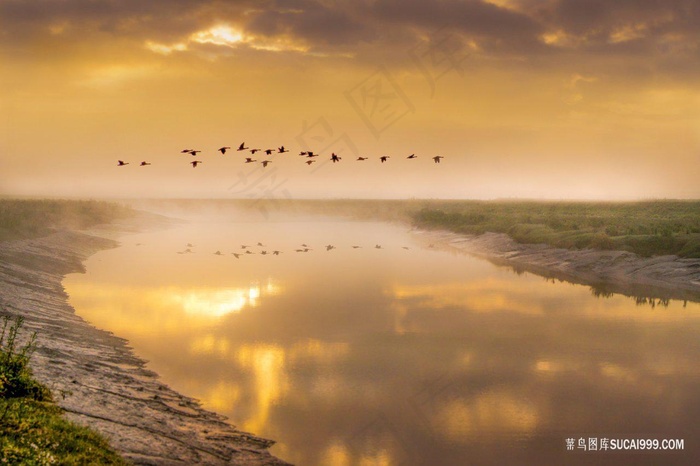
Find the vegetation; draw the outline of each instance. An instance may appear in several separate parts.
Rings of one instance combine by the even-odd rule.
[[[104,438],[87,428],[79,426],[68,421],[62,416],[62,410],[52,402],[50,390],[34,379],[29,366],[31,355],[35,348],[36,334],[32,334],[23,346],[19,342],[19,332],[24,321],[21,317],[13,318],[4,315],[0,341],[0,464],[45,465],[55,464],[66,465],[106,464],[121,465],[128,464],[111,449]]]
[[[589,248],[608,250],[624,250],[647,256],[671,254],[691,258],[700,258],[700,201],[657,201],[618,203],[604,202],[501,202],[455,201],[451,202],[435,202],[412,213],[414,224],[424,228],[441,228],[468,234],[481,234],[487,232],[506,233],[520,243],[543,243],[558,247],[574,249]]]
[[[32,237],[44,236],[58,229],[83,229],[129,215],[129,209],[113,203],[98,201],[37,200],[0,199],[0,241]]]

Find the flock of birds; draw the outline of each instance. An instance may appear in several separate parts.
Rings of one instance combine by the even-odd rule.
[[[256,246],[247,245],[243,244],[238,251],[229,253],[232,255],[237,259],[238,259],[246,255],[252,255],[257,254],[265,256],[268,255],[278,256],[284,252],[279,250],[274,249],[270,250],[266,249],[260,249],[255,252],[252,248],[256,247],[259,248],[267,248],[262,242],[258,242]],[[302,244],[293,251],[296,253],[307,253],[315,250],[306,244]],[[195,252],[191,249],[195,246],[191,243],[187,243],[186,248],[182,251],[178,251],[177,254],[190,254]],[[339,248],[329,243],[321,248],[328,252]],[[218,250],[212,254],[219,256],[227,255]],[[352,245],[351,249],[362,249],[364,246],[356,245]],[[384,249],[381,244],[376,244],[372,249]],[[409,246],[402,246],[402,249],[406,250],[410,250]],[[428,247],[432,248],[433,244]]]
[[[244,163],[260,163],[265,168],[274,161],[266,158],[275,154],[282,154],[290,152],[285,146],[281,146],[276,149],[263,149],[246,147],[244,141],[237,149],[238,152],[250,152],[252,157],[245,157]],[[299,156],[306,158],[305,164],[310,165],[316,162],[320,154],[310,151],[300,151]],[[201,150],[191,149],[183,149],[181,153],[190,155],[194,157],[201,153]],[[343,159],[333,152],[330,159],[334,164],[339,162]],[[232,149],[230,146],[223,146],[217,150],[223,155]],[[265,160],[259,160],[252,158],[259,152],[266,155]],[[188,162],[195,168],[204,161],[198,159]],[[444,157],[439,155],[431,157],[434,162],[438,164]],[[385,155],[378,157],[381,163],[387,162],[390,156]],[[118,166],[122,167],[131,164],[122,160],[118,160]],[[143,160],[138,166],[148,166],[152,163]],[[406,157],[409,160],[417,159],[418,155],[412,154]],[[360,156],[355,161],[367,161],[370,157],[364,157]]]

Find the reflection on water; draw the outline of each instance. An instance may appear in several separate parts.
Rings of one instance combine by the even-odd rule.
[[[686,452],[641,458],[652,463],[684,462],[698,453],[690,440],[698,438],[697,418],[700,414],[700,304],[666,301],[662,307],[621,296],[595,297],[587,287],[548,281],[530,274],[519,275],[477,259],[419,247],[401,227],[372,223],[333,222],[193,224],[169,231],[128,237],[121,248],[99,253],[87,262],[87,274],[69,276],[64,284],[78,313],[89,321],[130,340],[137,353],[175,389],[202,400],[206,407],[228,416],[238,427],[279,441],[272,453],[299,465],[532,464],[620,461],[625,455],[566,452],[565,438],[631,436],[686,439]],[[256,254],[232,256],[259,241],[266,245],[251,250],[283,251],[277,256]],[[192,242],[192,254],[176,254]],[[295,252],[303,243],[312,248],[306,253]]]

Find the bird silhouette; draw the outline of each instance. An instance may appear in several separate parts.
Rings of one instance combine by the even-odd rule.
[[[401,247],[406,250],[409,250],[410,248],[405,246]]]
[[[376,246],[375,244],[375,249],[382,249],[382,246],[377,244]]]
[[[219,256],[223,254],[218,250],[213,254],[215,255],[219,255]]]
[[[240,258],[241,254],[237,253],[232,253],[232,256],[233,254],[235,258],[238,259]]]
[[[308,155],[308,152],[306,151],[301,151],[299,154],[299,156],[304,156]]]
[[[265,247],[260,241],[259,243],[258,241],[257,246],[261,247]]]
[[[221,155],[225,155],[226,151],[230,149],[231,149],[231,147],[225,146],[218,149],[218,151],[219,151],[223,154]]]
[[[407,159],[414,159],[418,157],[414,154],[412,154],[408,156]]]
[[[318,155],[320,154],[316,154],[312,151],[308,151],[307,153],[307,157],[311,158],[316,157],[320,156]]]
[[[190,150],[189,152],[192,156],[196,156],[199,153],[203,151],[200,150]]]
[[[192,168],[196,168],[198,164],[200,164],[204,162],[200,160],[195,160],[190,162],[190,164],[194,167]]]
[[[382,156],[380,157],[381,163],[382,163],[386,162],[390,156]]]
[[[246,158],[245,161],[245,163],[252,163],[258,161],[251,158]]]
[[[301,244],[301,247],[307,248],[310,247],[306,244]]]
[[[193,247],[193,244],[189,243],[187,243],[187,247]]]
[[[286,153],[290,151],[288,150],[286,150],[284,146],[280,146],[278,149],[278,153]]]
[[[191,149],[185,149],[180,151],[182,152],[180,153],[187,153],[191,152]]]
[[[327,251],[329,251],[336,248],[334,247],[336,246],[331,245],[327,245],[326,248]]]
[[[124,166],[130,164],[127,162],[125,162],[121,160],[118,160],[118,166]]]
[[[272,155],[272,154],[274,151],[274,149],[267,149],[264,151],[267,156]]]
[[[272,162],[269,160],[265,160],[261,162],[263,166],[263,167],[267,167],[268,164]]]
[[[352,248],[355,249],[361,248],[361,246],[353,245]]]
[[[274,252],[273,250],[273,255],[278,255],[282,252],[280,251],[275,250]]]
[[[363,161],[367,160],[367,157],[358,157],[357,161]]]
[[[342,159],[339,156],[334,153],[332,153],[331,159],[333,163],[339,162]]]
[[[247,245],[241,245],[241,249],[246,249],[250,246]]]
[[[152,164],[145,161],[142,161],[140,164],[140,166],[147,166]]]
[[[440,159],[445,158],[442,156],[437,156],[433,157],[434,162],[439,164],[440,163]]]
[[[253,155],[257,152],[261,151],[261,149],[250,149],[251,154],[253,154]]]
[[[309,160],[304,162],[308,165],[310,165],[316,162],[315,160]]]
[[[241,143],[237,150],[237,151],[241,151],[249,149],[248,147],[245,147],[245,142],[244,142],[242,143]]]
[[[248,250],[247,249],[245,253],[248,254],[254,254],[252,251]]]
[[[259,253],[262,255],[267,255],[267,251],[263,250]]]

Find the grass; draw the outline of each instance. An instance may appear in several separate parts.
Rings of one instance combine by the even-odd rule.
[[[425,228],[439,228],[467,234],[481,234],[487,232],[506,233],[520,243],[542,243],[558,247],[573,249],[589,248],[607,250],[623,250],[633,252],[645,257],[670,254],[688,258],[700,258],[700,201],[656,201],[619,203],[603,202],[500,202],[454,201],[450,202],[435,202],[411,213],[414,225]]]
[[[4,316],[0,340],[0,464],[45,465],[86,465],[90,464],[123,465],[129,464],[115,452],[111,448],[103,437],[88,428],[76,425],[63,417],[61,408],[54,404],[50,390],[34,379],[29,366],[30,359],[35,347],[36,334],[32,334],[24,344],[20,344],[19,333],[24,320],[20,317]]]
[[[34,200],[0,199],[0,241],[38,237],[44,236],[58,229],[84,229],[129,215],[130,210],[117,204],[99,201],[47,200]]]

